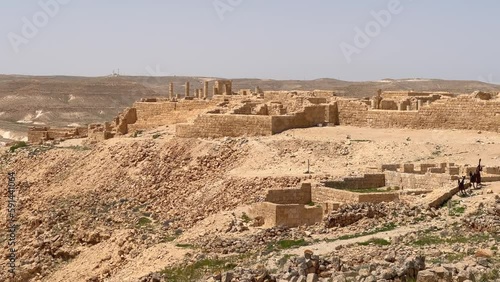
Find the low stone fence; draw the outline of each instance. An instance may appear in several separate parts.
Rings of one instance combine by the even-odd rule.
[[[84,127],[73,127],[61,128],[39,127],[32,127],[28,129],[28,142],[32,144],[39,144],[45,141],[52,140],[72,139],[83,138],[87,137],[88,133],[88,129]]]
[[[347,177],[340,181],[324,181],[323,184],[327,187],[339,189],[365,189],[378,188],[386,186],[385,174],[366,174],[362,177]]]
[[[311,183],[302,183],[300,189],[289,189],[269,190],[266,197],[265,201],[268,202],[278,204],[299,204],[306,205],[312,203],[311,194]]]
[[[392,192],[370,193],[360,193],[352,192],[336,189],[321,187],[316,187],[312,189],[312,200],[316,203],[331,202],[354,203],[379,203],[384,202],[399,201],[399,192]]]
[[[449,174],[437,173],[417,174],[409,173],[405,173],[390,171],[385,171],[386,185],[390,187],[399,187],[400,190],[415,189],[419,190],[434,189],[442,187],[453,182],[453,178]]]

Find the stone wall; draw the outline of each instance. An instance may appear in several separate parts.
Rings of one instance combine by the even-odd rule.
[[[429,105],[424,106],[417,111],[403,111],[383,110],[370,110],[368,105],[358,100],[352,99],[342,99],[338,100],[339,114],[339,120],[341,125],[347,125],[365,127],[389,128],[393,127],[402,128],[431,129],[452,129],[483,130],[487,131],[500,132],[500,100],[491,100],[487,101],[473,98],[469,96],[461,96],[456,98],[452,98],[440,99]]]
[[[258,136],[268,136],[274,134],[280,133],[286,130],[296,128],[305,128],[319,125],[338,124],[338,111],[336,103],[332,104],[314,105],[307,106],[300,112],[289,115],[270,116],[256,115],[220,114],[204,114],[200,115],[194,120],[192,124],[179,124],[176,128],[176,136],[186,138],[195,138],[199,137],[204,138],[210,137],[214,138],[221,137]],[[251,108],[243,107],[237,111],[246,112],[250,111]]]
[[[265,201],[268,202],[278,204],[299,204],[306,205],[311,203],[311,183],[303,183],[299,189],[289,189],[269,190],[266,197]]]
[[[358,203],[378,203],[387,202],[398,201],[399,199],[399,192],[387,192],[385,193],[360,193],[358,196]]]
[[[386,178],[386,182],[387,186],[394,187],[400,187],[401,190],[412,189],[420,190],[421,189],[427,190],[440,188],[453,182],[452,178],[449,174],[439,173],[416,174],[410,173],[403,173],[397,172],[387,171],[385,172]]]
[[[267,136],[272,135],[272,116],[242,115],[207,114],[204,114],[199,116],[195,119],[193,124],[178,124],[176,127],[176,136],[184,138],[209,138],[228,137],[251,136]]]
[[[425,198],[424,199],[425,204],[429,206],[431,208],[436,208],[436,209],[440,207],[447,201],[453,197],[453,196],[459,192],[459,188],[456,186],[452,187],[449,187],[435,190],[434,192],[430,194]]]
[[[263,227],[271,227],[276,226],[276,222],[277,204],[270,203],[266,202],[259,202],[261,203],[256,203],[251,206],[249,210],[249,216],[253,218],[262,218],[263,222],[264,222]]]
[[[160,126],[188,122],[197,117],[198,115],[215,106],[217,102],[214,100],[209,101],[203,100],[183,100],[179,102],[172,101],[150,102],[136,102],[132,107],[136,109],[137,121],[133,124],[129,124],[129,131],[138,130],[142,130],[154,128]]]
[[[137,122],[137,112],[136,108],[127,108],[115,118],[115,125],[117,134],[122,134],[120,135],[127,134],[128,132],[128,126],[129,124],[133,124]]]
[[[357,194],[350,192],[336,189],[321,187],[316,187],[312,189],[312,201],[316,203],[331,202],[353,203],[357,203],[358,199]]]
[[[251,217],[262,217],[264,220],[264,227],[282,226],[291,227],[296,227],[304,225],[312,225],[322,221],[323,215],[323,210],[321,206],[309,206],[294,204],[283,205],[265,202],[255,204],[249,211]]]
[[[331,202],[354,203],[376,203],[396,201],[399,200],[399,193],[395,192],[379,193],[357,193],[336,189],[320,187],[316,187],[312,189],[312,198],[313,202],[323,203],[324,202]]]
[[[500,167],[484,167],[483,170],[485,173],[490,174],[499,174],[500,176]]]
[[[319,125],[338,124],[338,111],[336,103],[335,104],[319,105],[306,106],[303,111],[294,114],[289,116],[272,116],[272,130],[273,134],[280,133],[289,129],[298,128],[303,128],[314,127]]]
[[[276,217],[275,226],[282,226],[295,227],[303,225],[312,225],[321,221],[323,217],[323,210],[321,206],[314,206],[300,205],[276,205]]]
[[[91,143],[103,141],[114,137],[114,136],[111,131],[111,128],[110,123],[106,122],[102,124],[90,124],[88,127],[88,139]]]
[[[397,101],[391,100],[382,100],[380,103],[380,109],[385,110],[398,110],[398,106],[396,102]]]
[[[401,168],[401,165],[399,164],[382,164],[381,166],[381,170],[382,172],[387,171],[399,171],[397,170]]]
[[[349,177],[345,178],[341,181],[327,181],[323,182],[326,187],[340,189],[365,189],[378,188],[386,186],[385,174],[366,174],[362,177]]]
[[[265,202],[253,204],[249,212],[251,217],[260,217],[264,219],[264,226],[268,227],[277,226],[297,227],[303,225],[311,225],[321,221],[323,217],[323,205],[314,205],[310,206],[311,200],[311,183],[302,183],[299,189],[268,190],[266,197]]]
[[[61,128],[39,127],[32,127],[28,129],[28,142],[32,144],[39,144],[45,141],[53,140],[72,139],[79,138],[83,138],[87,137],[88,133],[87,128],[80,127],[70,128]]]

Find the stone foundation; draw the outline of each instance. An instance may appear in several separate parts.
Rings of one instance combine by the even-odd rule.
[[[250,210],[250,216],[255,218],[259,217],[264,219],[264,226],[269,227],[278,226],[295,227],[303,225],[312,225],[321,221],[323,217],[323,206],[314,204],[311,201],[311,183],[303,183],[299,189],[268,190],[265,202],[254,204]]]
[[[336,104],[319,105],[312,105],[304,107],[302,111],[289,115],[267,115],[235,114],[203,114],[199,116],[190,124],[179,124],[176,128],[176,136],[184,138],[228,137],[249,136],[267,136],[279,133],[289,129],[298,128],[303,128],[333,124],[338,124],[338,119],[337,108]],[[251,107],[246,108],[240,108],[235,111],[239,113],[248,113],[252,111]]]
[[[384,202],[399,201],[399,192],[362,193],[358,193],[352,192],[336,189],[320,187],[316,187],[312,189],[312,198],[313,202],[323,203],[324,202],[330,202],[353,203],[379,203]]]
[[[339,119],[341,125],[347,125],[363,127],[392,128],[437,129],[451,129],[480,130],[496,132],[500,132],[500,100],[483,100],[466,95],[453,98],[442,98],[428,105],[422,106],[420,109],[407,111],[402,104],[401,110],[388,110],[370,109],[370,106],[356,99],[338,99]],[[475,109],[473,112],[469,109]]]
[[[83,138],[87,137],[88,133],[88,129],[83,127],[67,128],[61,128],[39,127],[32,127],[28,129],[28,142],[32,144],[40,144],[46,141],[55,140],[61,140],[70,139]]]
[[[349,177],[345,178],[341,181],[323,181],[324,186],[331,188],[340,189],[363,189],[380,188],[386,186],[385,174],[366,174],[362,177]]]

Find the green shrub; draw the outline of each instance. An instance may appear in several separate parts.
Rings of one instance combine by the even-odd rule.
[[[134,132],[132,136],[134,138],[135,138],[142,134],[144,132],[140,130],[138,130]]]
[[[235,264],[229,263],[225,260],[221,260],[205,259],[190,265],[182,267],[182,266],[171,268],[167,268],[160,272],[165,275],[168,281],[186,282],[193,281],[201,281],[204,276],[208,274],[212,274],[221,272],[228,271],[235,268],[236,266]]]
[[[141,219],[140,217],[137,223],[137,226],[141,227],[144,226],[151,224],[152,222],[149,218],[145,217],[141,217]]]
[[[251,218],[245,213],[243,213],[241,217],[242,221],[246,223],[250,222],[251,220]]]
[[[358,243],[358,245],[366,246],[372,244],[379,246],[386,246],[391,244],[390,242],[384,239],[378,238],[373,238],[367,241]]]
[[[309,245],[310,244],[303,239],[299,239],[301,240],[282,240],[275,242],[268,243],[264,252],[266,255],[275,251],[287,249],[300,247]]]
[[[183,248],[190,248],[190,249],[194,248],[194,245],[190,244],[176,244],[176,247]]]
[[[16,151],[18,149],[23,148],[28,146],[28,144],[26,142],[22,141],[18,142],[15,143],[15,144],[10,147],[10,152],[12,153]]]
[[[281,240],[277,242],[280,249],[287,249],[294,248],[302,246],[306,246],[309,244],[303,239],[299,239],[301,240]]]

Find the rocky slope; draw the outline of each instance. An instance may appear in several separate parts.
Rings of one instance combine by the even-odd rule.
[[[327,222],[309,228],[283,229],[260,229],[251,225],[252,221],[245,216],[245,206],[261,199],[267,189],[291,187],[306,179],[316,181],[328,177],[340,177],[352,172],[367,171],[383,162],[413,162],[417,159],[433,162],[473,163],[482,155],[485,165],[500,165],[499,136],[493,133],[460,131],[383,130],[337,127],[296,130],[275,136],[258,138],[190,139],[174,139],[172,128],[155,129],[137,137],[116,138],[90,147],[73,139],[55,146],[21,148],[12,153],[6,148],[1,152],[0,175],[15,170],[19,208],[16,214],[20,227],[17,233],[19,281],[138,281],[144,277],[155,279],[166,273],[185,275],[187,266],[197,275],[202,271],[201,279],[207,279],[216,272],[240,267],[245,275],[262,271],[255,263],[263,264],[268,275],[283,279],[286,271],[282,266],[293,256],[302,256],[306,247],[327,261],[334,255],[347,261],[345,271],[328,273],[351,277],[363,262],[359,259],[365,255],[365,245],[353,252],[351,247],[381,235],[396,246],[398,264],[393,265],[396,270],[402,265],[398,262],[418,253],[417,248],[405,248],[406,236],[418,240],[418,231],[433,228],[438,232],[449,229],[456,221],[462,225],[453,234],[460,232],[477,237],[483,232],[498,232],[487,228],[498,219],[491,202],[495,195],[477,193],[463,202],[472,215],[462,222],[464,215],[452,218],[446,209],[432,210],[411,207],[408,200],[400,205],[349,208],[330,215]],[[494,270],[496,254],[490,245],[497,238],[492,235],[472,243],[469,248],[489,248],[493,253],[488,269]],[[371,209],[378,216],[366,216],[357,221],[339,225],[345,212],[369,215]],[[7,259],[7,229],[0,231],[1,257]],[[386,255],[392,250],[367,246],[373,260]],[[392,265],[378,264],[372,267],[376,278]],[[0,225],[6,226],[7,209],[0,209]],[[311,160],[313,175],[305,175],[307,158]],[[290,267],[298,271],[302,261],[292,261]],[[424,254],[428,262],[435,257],[426,253],[436,248],[430,246]],[[7,280],[6,271],[0,271],[0,281]],[[0,201],[7,202],[7,193],[1,193]],[[482,202],[484,213],[474,213]],[[459,250],[468,250],[469,246],[464,244]],[[467,259],[475,258],[466,251]],[[436,256],[449,255],[450,250]],[[428,134],[437,134],[433,140]],[[289,257],[277,264],[285,256]]]

